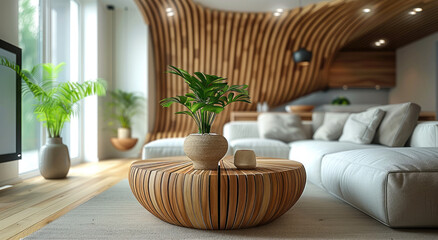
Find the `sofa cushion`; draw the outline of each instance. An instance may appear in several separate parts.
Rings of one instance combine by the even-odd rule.
[[[251,138],[259,138],[257,121],[234,121],[227,123],[224,125],[223,132],[224,137],[229,141],[236,140],[234,139]]]
[[[385,112],[379,109],[374,109],[359,113],[351,114],[346,122],[343,130],[342,135],[339,140],[343,142],[349,142],[361,144],[367,144],[371,143],[378,127],[385,113]]]
[[[325,112],[320,112],[314,111],[312,114],[312,119],[313,131],[315,132],[323,125],[325,116]]]
[[[165,157],[174,156],[184,156],[185,154],[183,148],[185,138],[168,138],[166,139],[161,139],[150,142],[143,147],[142,157],[143,161],[145,159]]]
[[[233,154],[238,150],[253,150],[257,157],[263,157],[282,158],[287,159],[289,154],[290,149],[288,145],[278,140],[268,139],[252,138],[247,139],[240,139],[234,140],[229,142],[230,147],[232,148]]]
[[[424,122],[417,125],[414,130],[409,141],[409,146],[416,147],[438,147],[438,121],[432,121],[430,122]]]
[[[350,150],[356,149],[375,148],[381,148],[384,146],[378,145],[367,145],[344,142],[331,141],[313,140],[304,140],[298,141],[288,144],[292,147],[291,148],[289,156],[289,159],[301,162],[304,166],[306,170],[308,180],[313,183],[321,187],[322,187],[321,180],[321,170],[320,166],[322,158],[327,154]]]
[[[304,139],[306,139],[306,135],[303,129],[300,116],[295,114],[273,113],[264,113],[259,115],[257,120],[259,133],[261,138],[272,139],[279,140],[285,142],[289,142]]]
[[[362,149],[329,154],[324,157],[321,163],[321,177],[323,185],[329,192],[387,225],[393,227],[438,227],[438,221],[438,148],[379,148],[377,149]]]
[[[325,113],[323,124],[318,128],[313,136],[314,139],[318,140],[322,140],[329,141],[338,140],[339,138],[342,134],[345,122],[346,122],[350,114],[349,113],[345,113],[327,112],[329,113]]]
[[[405,145],[416,125],[421,108],[420,106],[414,103],[407,102],[409,103],[395,104],[382,106],[371,108],[369,109],[380,109],[386,112],[384,117],[375,135],[373,142],[374,143],[380,144],[392,147],[401,147]]]

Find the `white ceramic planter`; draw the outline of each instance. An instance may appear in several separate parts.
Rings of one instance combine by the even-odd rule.
[[[131,129],[129,128],[118,128],[118,138],[121,139],[131,138]]]
[[[224,157],[227,152],[228,148],[228,143],[226,139],[221,135],[212,133],[208,134],[191,134],[187,136],[184,142],[184,151],[187,157],[188,157],[193,161],[193,165],[195,169],[204,170],[217,170],[218,166],[218,162]]]
[[[42,146],[40,150],[39,169],[42,176],[47,179],[56,179],[65,178],[69,172],[70,166],[70,161],[69,152],[67,146],[62,143],[62,138],[48,138],[46,144]]]

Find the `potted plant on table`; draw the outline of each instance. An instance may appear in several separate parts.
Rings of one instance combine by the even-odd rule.
[[[93,95],[105,95],[105,83],[103,80],[91,81],[87,81],[83,83],[71,82],[55,82],[63,68],[65,63],[57,65],[47,63],[35,66],[31,71],[25,70],[21,70],[20,67],[10,62],[4,58],[0,58],[0,64],[13,70],[22,78],[23,82],[22,94],[32,94],[35,101],[34,113],[38,121],[43,122],[43,126],[47,128],[48,136],[46,143],[40,150],[39,169],[42,176],[47,179],[52,179],[65,178],[69,172],[70,166],[70,159],[67,146],[62,143],[61,133],[65,123],[70,121],[71,116],[77,113],[79,101],[86,97]]]
[[[250,103],[250,99],[247,85],[228,85],[225,78],[199,72],[195,72],[193,76],[183,70],[173,66],[169,66],[170,70],[168,73],[174,74],[180,76],[188,85],[191,92],[181,96],[172,97],[161,100],[162,107],[170,107],[174,102],[182,105],[187,109],[186,111],[176,112],[176,114],[185,114],[192,118],[195,122],[198,128],[198,133],[187,136],[184,142],[184,151],[188,157],[192,160],[195,169],[211,169],[216,170],[218,165],[218,161],[225,155],[228,149],[228,142],[223,136],[214,133],[210,133],[211,127],[217,115],[223,111],[225,107],[234,102],[243,102]]]
[[[136,115],[141,111],[141,107],[144,100],[142,96],[138,94],[118,89],[110,92],[111,99],[108,105],[111,109],[110,118],[113,120],[109,122],[109,126],[114,126],[116,121],[118,123],[117,136],[120,140],[121,139],[131,138],[131,131],[132,123],[131,125],[132,118]]]

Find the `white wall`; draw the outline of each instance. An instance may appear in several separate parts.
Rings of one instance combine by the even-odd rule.
[[[146,98],[148,95],[148,77],[150,73],[148,68],[149,42],[149,31],[137,7],[126,7],[124,8],[116,8],[114,11],[114,18],[113,39],[114,43],[113,48],[114,52],[113,59],[113,64],[114,88],[120,89],[125,91],[136,92]],[[126,152],[116,152],[114,157],[138,157],[144,142],[147,131],[148,118],[147,103],[145,102],[143,106],[143,111],[133,119],[132,136],[139,139],[136,147]]]
[[[148,71],[148,58],[149,52],[148,29],[137,7],[131,1],[119,2],[114,10],[107,10],[107,4],[112,4],[112,1],[99,0],[98,15],[98,59],[99,77],[104,78],[108,83],[108,90],[120,89],[126,91],[135,92],[146,98],[148,89],[148,77],[152,71]],[[98,156],[100,160],[116,158],[135,158],[140,156],[140,152],[147,132],[147,101],[142,105],[143,111],[133,119],[132,136],[139,139],[136,147],[126,152],[120,152],[113,147],[110,141],[110,137],[116,137],[115,129],[108,126],[108,113],[109,109],[107,105],[110,98],[108,96],[104,98],[99,98],[99,116]]]
[[[437,97],[437,57],[436,44],[438,41],[438,32],[398,49],[396,50],[396,87],[391,90],[389,96],[390,103],[397,103],[409,101],[416,102],[422,107],[422,111],[437,111],[437,105],[436,101]]]
[[[1,39],[17,46],[19,45],[18,34],[18,0],[2,0],[0,7],[0,39]],[[19,181],[18,176],[18,161],[11,161],[13,162],[1,163],[0,166],[0,186],[6,184],[11,184]]]
[[[98,77],[106,80],[110,91],[114,86],[113,77],[113,28],[114,12],[107,9],[105,4],[99,1],[98,10]],[[112,158],[114,155],[114,151],[110,143],[111,132],[107,130],[107,124],[108,120],[106,118],[108,110],[107,104],[108,106],[109,95],[105,97],[99,97],[98,112],[99,110],[98,119],[99,130],[98,143],[98,156],[99,160]]]

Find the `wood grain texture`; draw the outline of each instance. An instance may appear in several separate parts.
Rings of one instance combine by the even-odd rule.
[[[191,161],[184,157],[172,157],[159,160],[155,159],[133,162],[129,175],[129,180],[132,192],[140,203],[151,213],[162,220],[175,225],[200,229],[232,229],[245,228],[267,223],[279,217],[292,207],[302,194],[307,179],[303,165],[297,162],[279,159],[258,159],[258,168],[253,170],[237,170],[232,163],[232,158],[229,157],[221,161],[220,171],[212,170],[194,170]]]
[[[369,50],[376,51],[384,51],[395,50],[408,44],[434,33],[438,31],[438,1],[430,0],[418,2],[414,7],[421,7],[423,11],[415,15],[409,15],[409,12],[412,11],[412,7],[408,7],[400,14],[380,23],[370,31],[364,33],[360,36],[357,36],[342,49],[348,51],[365,51]],[[383,47],[376,47],[371,44],[382,38],[387,40],[388,44]]]
[[[23,182],[15,185],[11,188],[0,191],[0,239],[20,239],[38,230],[83,203],[104,191],[120,181],[127,178],[128,170],[132,160],[124,159],[82,164],[72,167],[66,179],[47,180],[40,176],[24,180]]]
[[[261,114],[262,114],[262,112],[248,111],[233,111],[235,112],[231,112],[231,116],[230,120],[233,121],[257,121],[258,116]],[[296,113],[292,113],[300,116],[301,120],[312,120],[312,112],[300,112]],[[276,112],[276,114],[292,114],[290,113]]]
[[[344,87],[353,88],[387,88],[394,87],[396,82],[396,65],[395,52],[377,52],[339,52],[336,57],[333,63],[330,67],[328,79],[330,88],[340,88]]]
[[[248,84],[253,104],[239,103],[232,105],[216,118],[212,131],[220,134],[225,123],[229,121],[230,111],[254,111],[258,102],[265,102],[274,107],[309,93],[328,87],[328,78],[329,68],[336,53],[352,39],[370,31],[381,23],[395,17],[424,0],[405,0],[401,1],[387,0],[333,0],[290,10],[277,17],[270,12],[258,13],[227,12],[206,8],[189,0],[135,0],[151,32],[154,54],[154,61],[156,80],[156,97],[153,101],[157,104],[154,127],[147,137],[146,142],[162,138],[186,136],[190,133],[197,132],[193,120],[185,116],[175,116],[174,112],[183,110],[181,106],[174,105],[169,109],[164,109],[158,106],[160,99],[183,94],[189,90],[182,80],[165,72],[168,65],[175,65],[192,73],[196,71],[227,77],[230,84]],[[297,66],[292,59],[292,53],[302,46],[313,52],[313,59],[308,67]],[[363,14],[362,9],[370,6],[374,9],[372,14]],[[175,14],[170,17],[166,15],[166,8],[172,8]]]
[[[133,148],[137,143],[138,142],[138,138],[111,138],[110,140],[113,146],[117,149],[121,151],[126,151]]]

